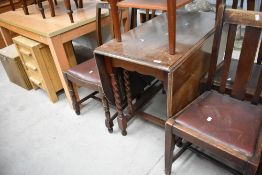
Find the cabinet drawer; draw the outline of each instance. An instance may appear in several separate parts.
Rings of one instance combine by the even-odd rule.
[[[34,71],[39,71],[38,67],[34,64],[30,62],[23,62],[23,64],[26,70],[29,70],[27,69]]]
[[[32,82],[31,83],[38,87],[43,88],[41,89],[46,89],[44,87],[44,83],[42,79],[36,75],[32,75],[28,77],[30,78],[28,79]]]
[[[26,70],[28,77],[33,76],[42,81],[43,79],[43,78],[40,72],[39,71],[35,71],[31,69],[26,68]]]
[[[37,63],[34,57],[33,56],[33,55],[30,50],[30,49],[27,48],[19,45],[17,45],[17,48],[21,56],[22,60],[25,64],[28,63],[29,65],[33,65],[33,66],[37,67]]]

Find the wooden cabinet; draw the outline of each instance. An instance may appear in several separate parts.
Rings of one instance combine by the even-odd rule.
[[[13,40],[16,46],[16,48],[20,56],[27,74],[32,85],[34,89],[40,88],[44,90],[48,93],[49,97],[52,102],[56,102],[58,99],[56,93],[58,91],[62,89],[62,85],[58,75],[50,50],[48,46],[37,42],[33,40],[26,38],[22,36],[18,36],[18,37],[13,38]]]

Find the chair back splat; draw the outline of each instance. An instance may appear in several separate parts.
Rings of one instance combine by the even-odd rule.
[[[217,19],[215,35],[212,51],[210,67],[209,71],[207,84],[209,89],[212,87],[217,63],[218,53],[220,45],[220,38],[223,28],[223,23],[228,23],[229,25],[227,40],[223,69],[220,81],[221,81],[219,89],[220,93],[224,93],[226,88],[226,83],[228,79],[229,72],[232,56],[234,44],[237,27],[239,25],[245,25],[246,27],[242,46],[237,67],[235,74],[235,77],[231,93],[231,96],[240,100],[244,100],[246,92],[247,85],[251,75],[254,61],[255,61],[260,39],[262,23],[262,13],[258,12],[248,11],[241,11],[233,9],[227,9],[224,11],[225,6],[221,4],[219,13],[224,13],[217,16],[221,17]],[[260,75],[257,81],[256,93],[261,93],[261,89],[260,85],[261,73],[259,73]],[[260,96],[255,94],[253,98],[256,99]],[[256,100],[252,100],[255,102]]]

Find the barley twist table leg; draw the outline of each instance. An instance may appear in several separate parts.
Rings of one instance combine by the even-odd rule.
[[[106,118],[105,123],[106,127],[107,127],[109,132],[112,133],[113,131],[113,121],[112,121],[109,109],[108,101],[107,100],[104,93],[100,93],[102,94],[102,102],[105,113]]]
[[[130,85],[129,72],[126,70],[123,71],[124,78],[125,90],[127,98],[127,100],[128,108],[127,106],[129,116],[131,116],[133,112],[132,96],[131,91]]]
[[[113,89],[114,97],[115,101],[116,109],[118,113],[117,119],[119,127],[121,130],[121,132],[123,136],[127,135],[127,131],[126,130],[127,126],[127,122],[126,118],[123,113],[122,109],[121,100],[120,92],[117,81],[116,74],[113,73],[109,75],[111,76],[111,81]]]

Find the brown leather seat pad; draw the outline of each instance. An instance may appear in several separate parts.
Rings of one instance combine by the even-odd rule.
[[[84,81],[93,83],[94,84],[101,84],[101,82],[99,74],[96,63],[96,61],[93,57],[92,59],[86,61],[67,70],[67,74],[69,74],[74,77]]]
[[[261,123],[262,119],[262,105],[253,105],[249,102],[245,101],[241,101],[232,98],[227,95],[220,94],[214,91],[208,91],[195,100],[191,105],[176,118],[176,123],[193,130],[199,132],[203,137],[207,137],[215,140],[230,147],[235,150],[238,150],[243,153],[247,156],[251,156],[254,152],[256,144],[256,140],[260,132]],[[209,117],[211,121],[207,121]]]

